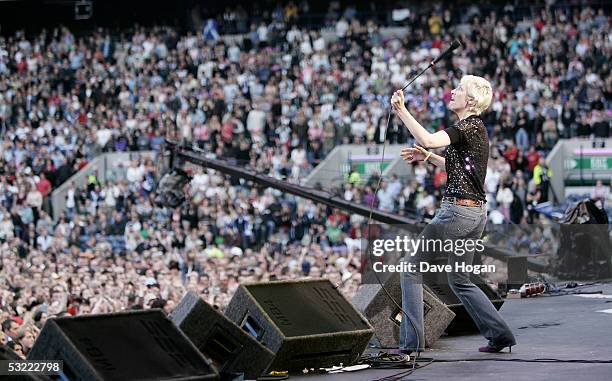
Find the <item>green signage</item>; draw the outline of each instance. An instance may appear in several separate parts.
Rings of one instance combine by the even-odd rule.
[[[380,173],[381,165],[379,161],[372,162],[352,162],[356,167],[357,172],[362,175],[369,176],[376,173]],[[383,171],[390,165],[391,161],[383,161],[382,166]]]
[[[575,157],[566,159],[564,165],[566,170],[578,170],[582,169],[587,170],[612,170],[612,157],[600,156],[596,156],[584,157]]]

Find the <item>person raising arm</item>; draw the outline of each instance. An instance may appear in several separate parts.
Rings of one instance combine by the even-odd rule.
[[[460,134],[455,127],[433,133],[426,130],[410,113],[405,106],[404,94],[402,90],[396,90],[391,99],[391,103],[395,112],[414,137],[418,144],[416,144],[412,147],[402,149],[400,156],[409,163],[416,161],[425,161],[429,160],[433,165],[440,167],[445,167],[445,158],[432,152],[426,150],[426,148],[440,148],[449,146],[460,139]],[[468,94],[467,87],[475,85],[470,75],[462,80],[457,88],[451,91],[451,97],[448,108],[455,113],[460,121],[465,119],[472,115],[478,115],[486,107],[487,99],[482,99],[479,101],[472,95]]]
[[[431,134],[413,118],[405,107],[403,92],[398,89],[391,98],[392,107],[415,138],[418,144],[402,151],[401,156],[405,161],[430,160],[437,166],[444,166],[448,176],[440,207],[419,236],[423,239],[456,240],[476,240],[481,238],[487,221],[487,200],[484,186],[489,155],[489,141],[488,132],[480,114],[488,108],[492,99],[492,86],[485,78],[469,75],[462,77],[459,86],[452,91],[448,109],[456,114],[459,121],[450,128]],[[479,348],[479,352],[494,353],[515,345],[516,340],[510,328],[485,294],[471,281],[469,272],[458,269],[457,265],[472,265],[475,251],[459,252],[443,249],[442,253],[447,254],[447,264],[456,270],[446,273],[449,286],[465,307],[482,334],[488,341],[487,345]],[[400,327],[400,342],[397,351],[403,354],[423,351],[425,346],[423,296],[423,273],[406,271],[401,273],[402,307],[409,319],[402,319]],[[420,263],[429,262],[428,250],[421,248],[415,252],[407,253],[404,260],[420,269]],[[444,158],[429,152],[424,148],[436,148],[447,147]]]

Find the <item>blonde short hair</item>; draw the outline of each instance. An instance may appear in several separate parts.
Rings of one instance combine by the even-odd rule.
[[[491,103],[493,94],[491,85],[489,81],[482,77],[471,75],[466,75],[461,78],[461,83],[465,90],[468,98],[477,101],[474,110],[478,116],[489,107]]]

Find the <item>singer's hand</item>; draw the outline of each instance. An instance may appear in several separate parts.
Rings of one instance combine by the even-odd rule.
[[[404,102],[405,102],[404,97],[403,90],[399,90],[395,91],[391,99],[391,103],[393,108],[395,112],[400,112],[406,109]]]
[[[412,147],[402,149],[400,155],[402,159],[409,163],[412,163],[416,161],[420,161],[424,160],[428,153],[426,149],[415,144],[413,149]]]

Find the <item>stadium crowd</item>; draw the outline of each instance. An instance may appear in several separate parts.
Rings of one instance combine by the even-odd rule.
[[[159,150],[165,136],[188,143],[220,158],[230,158],[259,172],[299,183],[338,143],[376,144],[386,135],[390,143],[412,144],[406,130],[395,117],[385,125],[389,94],[448,45],[451,35],[460,35],[464,46],[450,62],[424,75],[405,95],[412,115],[431,131],[451,125],[454,120],[444,106],[462,72],[489,77],[495,90],[493,103],[484,117],[491,139],[491,156],[486,185],[493,223],[538,221],[533,205],[548,200],[550,171],[542,159],[560,137],[609,137],[610,129],[612,77],[610,73],[610,17],[601,10],[588,7],[546,9],[519,20],[512,11],[483,13],[476,6],[451,12],[412,13],[405,21],[409,33],[402,39],[384,37],[379,25],[346,13],[334,21],[331,40],[323,37],[326,30],[304,29],[292,22],[294,16],[252,25],[244,40],[223,39],[209,27],[182,35],[170,27],[138,28],[131,34],[112,35],[101,29],[81,38],[62,27],[29,38],[21,33],[0,40],[0,118],[2,143],[0,147],[0,343],[7,343],[19,353],[27,354],[44,321],[50,316],[118,311],[130,308],[162,308],[169,313],[187,290],[196,291],[213,304],[224,306],[240,282],[327,276],[350,296],[359,283],[360,247],[367,220],[271,190],[253,188],[215,172],[194,168],[185,205],[172,210],[154,204],[159,173],[152,159],[135,160],[120,167],[115,179],[103,184],[91,175],[86,188],[70,187],[62,217],[55,223],[51,216],[50,193],[101,152]],[[365,181],[355,172],[330,191],[350,200],[406,215],[432,217],[447,179],[444,171],[418,163],[411,178],[384,178],[377,193],[375,177]],[[608,187],[599,183],[601,197],[609,197]]]

